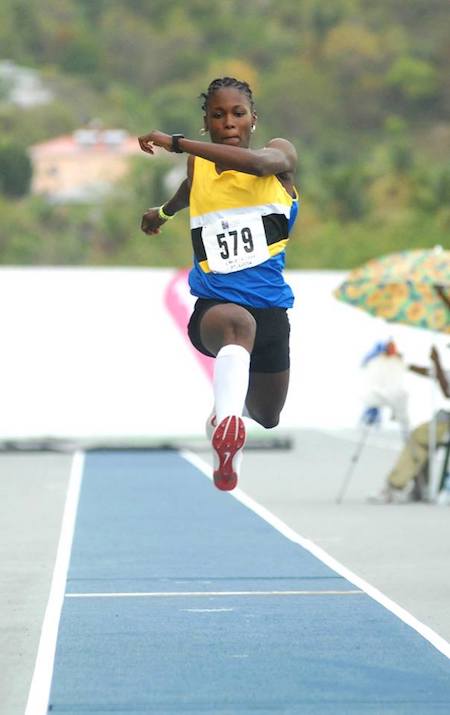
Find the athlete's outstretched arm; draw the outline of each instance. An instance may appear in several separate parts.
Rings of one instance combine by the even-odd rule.
[[[141,223],[141,230],[148,235],[159,233],[160,227],[166,223],[167,219],[162,218],[160,214],[160,208],[170,217],[174,215],[179,211],[188,207],[189,203],[191,180],[192,171],[190,157],[188,163],[188,176],[181,184],[172,198],[165,202],[162,207],[156,207],[148,209],[143,215]]]
[[[273,175],[294,173],[297,162],[297,156],[295,148],[289,141],[279,138],[273,139],[262,149],[252,149],[218,143],[197,141],[181,137],[178,141],[179,147],[183,152],[209,160],[226,169],[231,169],[259,176]],[[139,138],[139,143],[143,151],[153,154],[153,147],[158,146],[170,152],[172,151],[172,136],[156,130]]]

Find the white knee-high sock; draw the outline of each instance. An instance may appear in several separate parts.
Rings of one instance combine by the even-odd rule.
[[[232,415],[242,415],[249,382],[249,374],[250,354],[244,347],[233,344],[229,344],[220,349],[215,359],[213,384],[216,415],[218,424],[226,417]]]

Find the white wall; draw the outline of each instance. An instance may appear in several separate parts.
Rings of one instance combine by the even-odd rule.
[[[393,338],[406,362],[428,366],[431,345],[436,344],[442,357],[450,368],[450,351],[446,346],[450,341],[448,336],[398,324],[389,324],[382,320],[371,317],[363,311],[347,305],[335,299],[331,293],[345,277],[345,272],[307,272],[295,271],[287,275],[297,297],[295,307],[291,314],[293,363],[291,389],[284,417],[289,423],[304,426],[320,426],[328,428],[354,427],[361,413],[362,397],[362,380],[361,361],[377,341]],[[439,406],[443,401],[438,389],[434,389],[431,381],[409,372],[404,383],[409,392],[409,408],[411,424],[417,424],[430,416],[432,406]],[[385,418],[389,418],[390,411],[386,410]]]
[[[197,357],[166,308],[164,295],[175,271],[162,269],[2,268],[0,272],[0,298],[2,309],[0,368],[0,437],[102,437],[193,436],[203,434],[203,425],[212,403],[210,382]],[[359,385],[361,360],[377,340],[393,336],[408,360],[426,364],[432,341],[442,348],[447,342],[444,337],[404,326],[389,326],[335,300],[331,291],[344,278],[345,272],[287,272],[287,276],[298,298],[290,315],[292,327],[292,381],[281,427],[287,428],[310,427],[337,429],[355,426],[361,411]],[[430,381],[410,375],[412,423],[427,418],[430,412]],[[193,301],[184,282],[177,287],[181,299],[190,310]]]

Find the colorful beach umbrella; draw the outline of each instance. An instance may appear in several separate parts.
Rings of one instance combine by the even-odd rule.
[[[350,272],[346,279],[334,292],[334,296],[344,302],[361,309],[376,317],[382,318],[389,322],[396,322],[450,334],[450,252],[438,247],[428,250],[414,250],[390,254],[371,260]]]

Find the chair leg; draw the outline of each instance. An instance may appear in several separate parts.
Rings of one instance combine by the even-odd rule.
[[[447,443],[445,457],[442,471],[441,476],[439,487],[439,491],[443,490],[444,483],[449,470],[450,456],[450,441]]]

